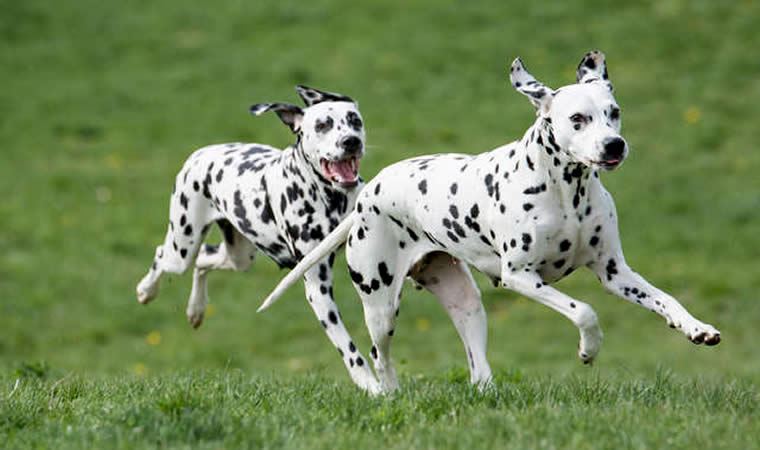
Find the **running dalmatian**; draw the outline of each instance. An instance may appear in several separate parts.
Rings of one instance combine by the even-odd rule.
[[[291,268],[337,226],[353,208],[357,197],[364,184],[358,173],[359,161],[365,151],[365,132],[361,115],[355,101],[342,95],[299,86],[295,89],[306,104],[306,108],[284,103],[262,103],[251,106],[250,111],[254,116],[273,110],[296,136],[296,143],[282,151],[262,144],[234,143],[208,146],[198,150],[189,157],[176,179],[170,203],[168,231],[163,244],[157,247],[153,263],[149,271],[137,286],[137,300],[145,305],[157,296],[163,273],[184,273],[194,262],[193,283],[186,313],[190,324],[196,328],[201,325],[208,302],[207,277],[209,272],[216,269],[246,271],[252,263],[257,250],[272,258],[279,266]],[[326,255],[317,266],[303,273],[307,299],[332,342],[341,354],[354,381],[368,390],[378,385],[365,359],[354,345],[341,320],[337,306],[333,300],[332,273],[334,254]],[[202,243],[213,223],[221,229],[224,239],[219,246]]]
[[[480,155],[441,154],[410,159],[387,167],[363,190],[353,213],[287,275],[259,309],[267,308],[301,274],[347,239],[346,256],[351,277],[362,299],[366,321],[373,343],[371,354],[382,393],[397,389],[397,378],[389,355],[404,277],[409,276],[436,296],[451,317],[463,342],[470,367],[472,384],[488,385],[492,375],[486,357],[486,318],[481,298],[468,266],[473,266],[499,284],[560,312],[580,329],[579,357],[583,363],[591,363],[599,352],[603,335],[592,307],[566,295],[549,285],[583,266],[590,268],[610,292],[662,315],[670,326],[681,330],[694,344],[718,345],[720,331],[696,319],[672,297],[653,286],[627,266],[621,249],[614,200],[601,184],[599,172],[617,169],[628,155],[628,145],[620,134],[620,110],[613,96],[603,53],[593,50],[582,59],[577,71],[577,83],[553,91],[529,74],[518,57],[510,68],[511,85],[529,99],[537,109],[537,119],[520,140]]]

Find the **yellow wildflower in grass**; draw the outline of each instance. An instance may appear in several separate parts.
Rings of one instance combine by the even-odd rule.
[[[146,336],[146,340],[149,345],[154,346],[155,346],[159,345],[162,339],[161,334],[157,331],[152,331]]]
[[[213,304],[208,304],[204,315],[206,319],[207,318],[210,318],[214,316],[215,314],[215,308]]]
[[[684,114],[684,118],[685,122],[691,125],[695,124],[700,121],[702,112],[701,113],[701,109],[695,106],[691,106],[685,110]]]
[[[292,358],[287,361],[287,366],[290,371],[301,371],[305,369],[308,369],[308,364],[305,360],[298,358]]]
[[[137,375],[143,375],[146,373],[147,369],[146,365],[142,363],[136,363],[134,367],[134,370]]]
[[[427,331],[431,326],[431,322],[429,319],[425,318],[418,318],[416,321],[416,329],[419,331]]]
[[[490,317],[492,317],[497,321],[502,321],[508,318],[509,314],[509,313],[506,307],[501,307],[496,309],[491,313]]]
[[[120,154],[116,153],[110,153],[106,156],[105,161],[106,165],[111,169],[118,170],[122,168],[124,164],[123,159]]]

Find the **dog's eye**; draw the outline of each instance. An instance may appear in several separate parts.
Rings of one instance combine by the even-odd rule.
[[[576,131],[580,130],[583,125],[588,122],[590,118],[582,114],[578,113],[571,115],[569,120],[573,123],[573,127]]]
[[[571,122],[579,124],[585,123],[586,122],[586,118],[587,117],[582,114],[578,113],[571,115],[570,118]]]
[[[356,131],[359,131],[363,125],[363,123],[360,117],[354,112],[352,111],[348,113],[346,117],[346,121],[349,126]]]
[[[328,118],[324,121],[320,121],[318,120],[315,125],[315,130],[320,133],[326,132],[330,130],[331,129],[333,125],[333,120],[330,118]]]
[[[610,118],[613,120],[618,120],[620,117],[620,109],[618,108],[613,108],[611,112],[610,113]]]

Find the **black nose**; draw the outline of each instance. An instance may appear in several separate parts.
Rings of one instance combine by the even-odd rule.
[[[615,159],[620,160],[624,155],[626,147],[626,142],[621,138],[617,137],[615,138],[606,138],[603,142],[604,152],[604,156],[603,154],[605,160]]]
[[[359,153],[362,149],[362,140],[355,136],[348,136],[341,139],[339,143],[340,147],[344,149],[347,153]]]

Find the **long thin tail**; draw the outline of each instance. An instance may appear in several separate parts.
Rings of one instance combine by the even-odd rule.
[[[349,216],[340,223],[321,243],[305,256],[301,260],[280,282],[260,306],[256,312],[260,312],[272,305],[286,290],[298,280],[313,266],[346,241],[351,228],[356,219],[356,213],[352,212]]]

